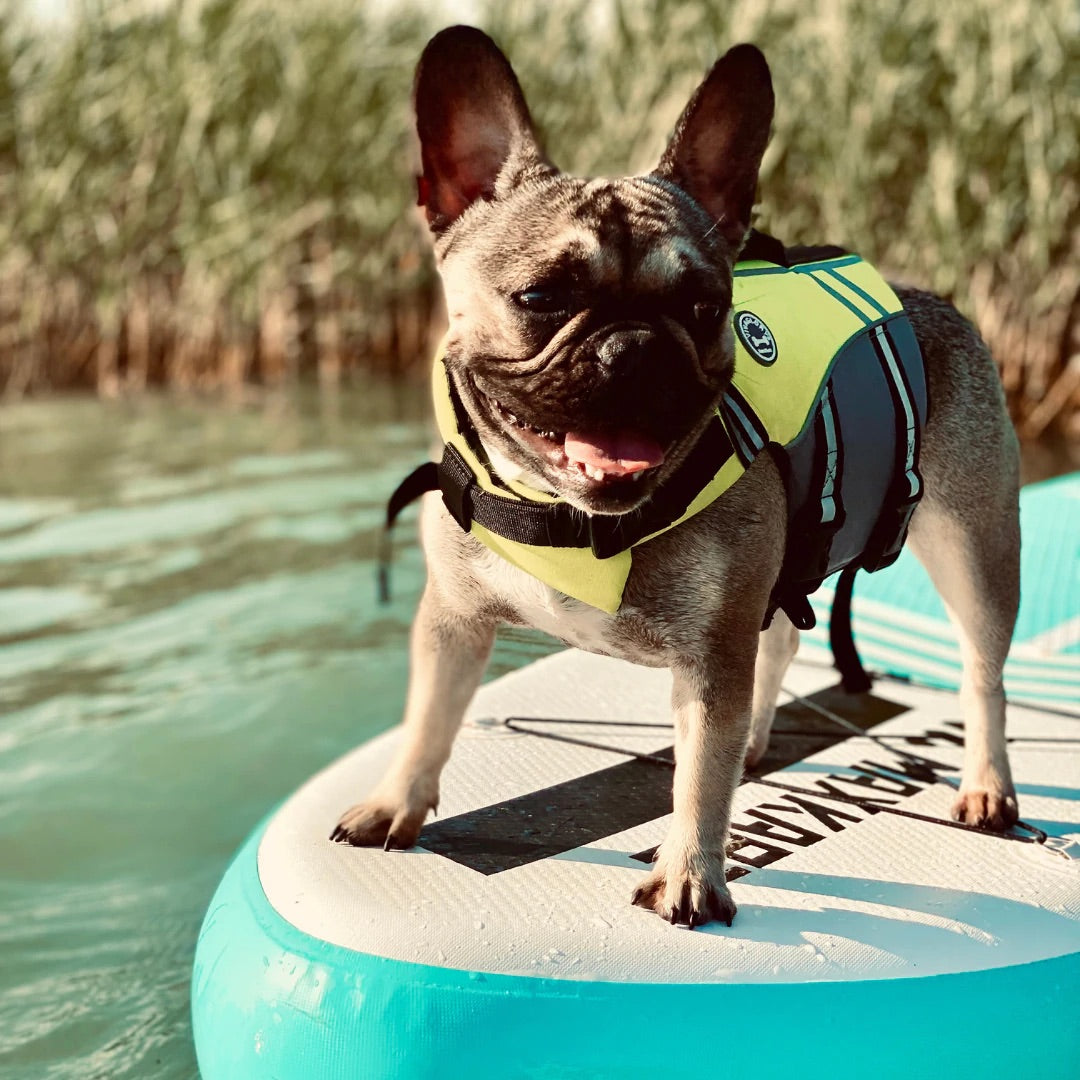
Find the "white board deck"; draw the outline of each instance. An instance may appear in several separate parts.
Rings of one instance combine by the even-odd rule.
[[[902,758],[866,737],[839,735],[840,741],[767,777],[814,792],[810,811],[752,779],[737,789],[732,833],[747,840],[728,862],[749,871],[730,885],[739,910],[732,928],[715,923],[693,931],[672,927],[653,914],[630,905],[630,894],[649,868],[632,856],[661,842],[669,819],[662,815],[500,872],[484,872],[423,848],[391,853],[330,843],[328,836],[342,810],[363,798],[384,771],[400,735],[395,729],[339,760],[299,789],[271,819],[258,851],[258,872],[268,901],[282,918],[312,937],[367,954],[454,969],[561,979],[669,983],[792,982],[905,978],[1003,967],[1080,952],[1080,719],[1010,706],[1010,754],[1022,819],[1052,835],[1051,846],[1037,846],[878,813],[824,798],[823,782],[846,794],[891,798],[904,810],[946,819],[953,790],[947,783],[896,779]],[[506,729],[505,717],[524,716],[616,721],[623,725],[529,725],[608,745],[652,754],[670,746],[670,674],[572,651],[549,657],[480,690],[442,779],[439,825],[444,852],[459,822],[463,848],[501,847],[485,839],[482,809],[501,803],[511,819],[521,798],[542,809],[527,826],[542,843],[560,845],[549,824],[565,813],[563,784],[630,761],[620,752],[569,745]],[[957,782],[962,752],[953,740],[961,713],[955,695],[879,681],[872,694],[895,704],[896,715],[873,729],[874,735],[911,737],[898,746],[956,769],[939,773]],[[795,662],[784,683],[804,696],[836,684],[835,672]]]

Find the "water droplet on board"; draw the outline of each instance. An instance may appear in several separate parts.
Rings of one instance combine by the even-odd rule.
[[[494,729],[505,729],[505,724],[501,718],[489,716],[470,716],[466,722],[467,726],[476,728],[489,730]]]

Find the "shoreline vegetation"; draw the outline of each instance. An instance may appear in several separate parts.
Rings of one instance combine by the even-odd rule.
[[[426,369],[445,318],[414,200],[409,95],[414,64],[426,39],[449,19],[432,5],[332,0],[289,5],[267,0],[82,2],[60,23],[35,21],[20,0],[0,0],[0,394],[7,400],[64,389],[89,389],[109,398],[156,386],[199,391],[287,385],[310,377],[331,388],[359,373],[418,374]],[[1077,115],[1080,21],[1072,0],[972,0],[964,5],[915,0],[898,7],[865,0],[720,0],[698,4],[653,0],[507,5],[488,0],[477,18],[512,58],[552,158],[567,170],[603,175],[646,170],[656,161],[684,101],[716,55],[738,40],[755,40],[770,58],[778,111],[763,167],[757,225],[790,243],[838,243],[858,251],[898,280],[949,296],[991,345],[1020,437],[1080,437],[1080,122]]]

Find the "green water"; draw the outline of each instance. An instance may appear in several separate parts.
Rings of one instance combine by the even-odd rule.
[[[315,394],[236,407],[155,399],[109,406],[81,398],[6,406],[0,418],[0,1042],[0,1080],[151,1080],[196,1077],[188,1010],[189,971],[199,922],[231,854],[261,817],[311,773],[398,718],[405,688],[407,627],[423,576],[412,527],[400,528],[391,605],[375,603],[373,556],[384,501],[397,479],[426,455],[423,393],[375,384],[320,401]],[[538,640],[520,635],[500,642],[492,672],[504,671],[543,650]]]
[[[6,406],[0,417],[0,1027],[0,1080],[186,1080],[196,1076],[188,1013],[189,971],[200,919],[230,856],[257,821],[311,773],[398,718],[405,688],[407,627],[423,576],[410,526],[399,529],[392,604],[376,606],[373,559],[384,500],[402,474],[427,455],[426,403],[421,389],[375,384],[326,399],[310,394],[234,406],[153,398],[111,406],[79,398]],[[505,671],[549,648],[535,637],[519,634],[501,639],[490,673]],[[1070,466],[1072,458],[1035,449],[1026,466],[1029,480]]]

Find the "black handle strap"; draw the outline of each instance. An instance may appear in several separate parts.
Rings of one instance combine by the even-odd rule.
[[[392,531],[395,521],[405,507],[429,491],[438,490],[439,486],[438,465],[434,462],[426,462],[412,471],[397,487],[388,501],[384,526],[379,539],[377,565],[377,588],[378,602],[382,605],[388,604],[391,598],[390,579],[393,552]]]
[[[853,638],[851,619],[851,604],[854,581],[859,568],[852,563],[841,572],[836,587],[830,615],[829,638],[835,666],[840,673],[844,692],[851,694],[868,692],[872,686],[872,682],[863,665]]]

